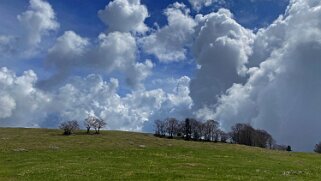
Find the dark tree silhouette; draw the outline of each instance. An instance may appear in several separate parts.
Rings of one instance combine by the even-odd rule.
[[[218,130],[219,123],[217,121],[211,120],[207,120],[204,124],[204,139],[208,141],[214,141]]]
[[[192,131],[191,127],[191,123],[190,118],[186,118],[185,120],[184,129],[184,135],[186,140],[190,140],[191,138]]]
[[[272,137],[267,131],[263,130],[257,130],[255,131],[254,140],[254,144],[253,146],[261,147],[263,148],[272,147],[270,146],[273,139]]]
[[[286,147],[288,148],[285,150],[291,152],[292,150],[291,146],[290,145]]]
[[[88,116],[84,121],[84,126],[86,127],[87,133],[88,135],[90,133],[90,129],[93,127],[95,119],[93,116]]]
[[[174,118],[168,118],[163,121],[159,120],[155,120],[154,122],[155,136],[164,136],[168,135],[169,138],[173,138],[175,136],[184,138],[186,140],[192,140],[199,141],[203,140],[210,141],[226,143],[228,141],[232,143],[240,144],[265,148],[284,150],[291,150],[290,146],[277,145],[271,135],[267,131],[259,129],[254,129],[250,124],[238,123],[231,127],[231,132],[227,133],[219,129],[219,123],[214,120],[209,120],[202,122],[192,118],[187,118],[183,121],[179,121]]]
[[[319,143],[315,145],[314,152],[319,153],[321,153],[321,142],[319,142]]]
[[[157,136],[161,136],[162,130],[162,124],[163,124],[161,120],[157,119],[159,120],[155,120],[154,123],[155,135]]]
[[[194,140],[199,140],[201,137],[201,133],[199,132],[200,128],[200,124],[202,124],[195,119],[191,118],[189,119],[190,123],[190,126],[191,136],[193,139]]]
[[[232,139],[235,143],[242,144],[250,146],[253,146],[253,139],[255,130],[248,124],[244,124],[238,123],[232,127],[232,131],[231,133]]]
[[[177,134],[178,130],[178,126],[179,124],[177,119],[173,118],[167,118],[165,121],[166,128],[166,132],[167,132],[170,138],[173,138],[174,135]]]
[[[225,131],[223,131],[219,129],[217,131],[219,135],[220,139],[220,142],[225,143],[226,143],[229,138],[229,134],[224,132]]]
[[[73,131],[79,130],[79,126],[77,121],[75,120],[71,121],[62,122],[59,127],[59,128],[65,132],[62,134],[67,135],[71,135],[71,134],[75,132]]]
[[[232,130],[230,134],[233,142],[238,144],[242,144],[250,146],[255,146],[264,148],[268,148],[268,147],[272,148],[272,144],[274,144],[274,141],[272,137],[267,131],[263,130],[258,130],[254,129],[251,125],[247,124],[244,124],[238,123],[232,127]]]

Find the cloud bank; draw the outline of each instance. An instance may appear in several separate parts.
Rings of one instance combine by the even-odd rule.
[[[181,115],[181,111],[187,110],[191,107],[192,101],[189,96],[189,90],[188,88],[190,80],[188,77],[182,77],[176,80],[172,91],[166,92],[161,89],[146,90],[138,90],[124,96],[118,95],[119,83],[118,79],[112,78],[108,81],[103,80],[101,76],[95,74],[91,74],[85,77],[74,77],[64,85],[55,91],[50,92],[41,90],[36,87],[37,75],[32,71],[25,71],[22,76],[17,76],[14,72],[6,68],[1,68],[0,73],[0,83],[1,87],[0,92],[1,97],[0,101],[1,109],[0,126],[9,126],[38,127],[47,126],[57,127],[60,121],[75,119],[81,121],[89,114],[93,114],[107,120],[109,129],[116,129],[138,131],[142,130],[144,123],[161,115],[167,114],[174,115]]]
[[[320,110],[321,97],[319,93],[321,90],[321,68],[320,54],[321,50],[321,25],[319,21],[321,14],[321,5],[320,1],[308,0],[292,0],[284,15],[280,17],[269,26],[267,28],[261,29],[256,33],[253,45],[250,46],[252,51],[238,55],[247,55],[231,58],[234,60],[240,60],[247,65],[247,73],[248,79],[243,83],[242,81],[238,83],[234,80],[234,84],[223,94],[215,100],[212,100],[212,114],[220,121],[223,128],[228,129],[237,122],[242,122],[249,123],[258,128],[264,128],[271,132],[279,142],[293,145],[297,150],[311,150],[313,146],[321,137],[318,130],[321,123],[319,119],[321,115]],[[241,40],[242,44],[236,44],[240,52],[249,48],[243,44],[247,41]],[[216,63],[206,68],[214,70],[216,66],[220,66],[220,64]],[[219,60],[220,56],[214,54],[212,60]],[[191,82],[191,92],[196,89]],[[197,100],[199,96],[192,95],[193,100]],[[200,84],[197,89],[208,86]],[[237,33],[238,38],[242,37],[242,33]],[[238,67],[240,64],[234,64],[234,69]],[[227,82],[224,78],[228,76],[224,76],[220,80]],[[206,76],[212,77],[210,73],[205,73]],[[204,71],[200,68],[199,75]],[[230,52],[223,55],[233,55]],[[233,30],[225,30],[226,33]],[[224,68],[224,72],[229,69]],[[205,107],[204,111],[209,108]]]

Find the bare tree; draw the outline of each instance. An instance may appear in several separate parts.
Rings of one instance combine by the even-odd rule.
[[[209,135],[209,139],[212,141],[218,141],[219,134],[218,130],[219,124],[217,121],[213,120],[210,120],[206,121],[206,123],[207,131]]]
[[[255,129],[251,126],[249,124],[245,124],[237,123],[236,125],[232,127],[232,131],[231,133],[232,139],[235,143],[242,144],[250,146],[254,146]]]
[[[205,124],[201,122],[198,121],[197,128],[196,127],[198,134],[200,140],[204,140],[205,138],[205,132],[206,132],[205,128]]]
[[[219,129],[217,131],[219,135],[220,139],[220,142],[225,143],[226,143],[229,138],[229,134],[224,132],[225,131],[223,131]]]
[[[234,143],[240,143],[240,138],[241,132],[243,128],[243,124],[239,123],[235,124],[237,125],[232,126],[230,134],[231,138]]]
[[[63,130],[65,132],[62,134],[67,135],[71,135],[71,134],[75,132],[73,131],[79,130],[79,126],[77,121],[75,120],[71,121],[62,122],[59,127],[59,128]]]
[[[161,121],[160,129],[160,133],[162,137],[165,137],[166,135],[166,122],[165,121]]]
[[[106,126],[107,124],[103,119],[97,118],[96,119],[95,123],[94,121],[94,126],[95,132],[96,134],[100,134],[100,129]]]
[[[177,136],[182,137],[184,137],[185,133],[185,121],[180,121],[178,122],[177,131]]]
[[[157,136],[161,136],[161,137],[165,136],[167,130],[166,129],[166,123],[165,121],[167,120],[163,121],[158,119],[159,120],[155,120],[154,123],[155,135]]]
[[[266,131],[264,130],[255,130],[254,144],[253,146],[261,147],[264,148],[271,147],[273,140],[272,136]]]
[[[190,120],[190,125],[191,135],[194,141],[195,140],[199,140],[201,137],[201,135],[199,131],[200,129],[200,125],[201,123],[195,119],[192,118],[188,120]]]
[[[186,118],[184,122],[184,127],[183,125],[184,129],[183,131],[184,131],[185,140],[189,140],[191,139],[192,131],[191,126],[191,122],[190,118]]]
[[[234,143],[242,144],[250,146],[255,146],[265,148],[271,148],[274,146],[275,142],[271,135],[266,131],[265,130],[255,129],[250,125],[248,124],[244,124],[238,123],[232,127],[232,130],[230,134],[231,138]],[[283,147],[279,145],[278,148],[283,149]]]
[[[88,135],[90,133],[90,129],[94,126],[95,118],[96,117],[92,116],[89,115],[84,121],[84,126],[86,127],[87,133]]]
[[[167,118],[165,121],[166,128],[166,132],[167,132],[170,138],[173,138],[174,135],[177,134],[178,128],[178,120],[174,118]]]
[[[84,121],[84,122],[85,127],[86,125],[87,133],[90,133],[90,129],[92,128],[95,129],[95,133],[98,134],[100,133],[100,129],[107,125],[107,123],[102,119],[95,116],[93,116],[89,115]]]
[[[157,136],[161,136],[161,133],[162,121],[158,119],[159,120],[155,120],[154,123],[155,135]]]

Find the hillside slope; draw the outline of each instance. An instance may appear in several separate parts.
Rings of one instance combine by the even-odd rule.
[[[0,130],[0,180],[117,180],[321,180],[321,155],[309,153],[292,153],[266,150],[238,145],[213,143],[193,142],[157,138],[149,134],[112,131],[105,131],[100,135],[88,135],[81,133],[71,136],[62,136],[60,130],[34,129],[4,129]]]

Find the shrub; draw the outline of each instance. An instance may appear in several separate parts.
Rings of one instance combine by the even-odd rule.
[[[287,147],[286,151],[290,151],[288,152],[292,151],[292,150],[291,146],[287,146]]]
[[[321,142],[319,142],[319,143],[315,145],[314,151],[317,153],[321,153]]]
[[[71,135],[71,134],[75,132],[73,131],[79,130],[79,126],[77,121],[75,120],[71,121],[62,122],[59,127],[59,128],[65,132],[62,134],[67,135]]]

